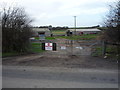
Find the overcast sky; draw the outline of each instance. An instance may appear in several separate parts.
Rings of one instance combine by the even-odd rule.
[[[34,20],[32,24],[35,26],[43,26],[47,25],[58,26],[66,26],[73,27],[74,25],[74,17],[72,16],[78,16],[76,17],[77,21],[77,27],[88,26],[100,25],[103,20],[103,18],[108,11],[108,5],[118,0],[0,0],[0,3],[3,4],[3,2],[10,6],[15,6],[24,7],[28,15]]]

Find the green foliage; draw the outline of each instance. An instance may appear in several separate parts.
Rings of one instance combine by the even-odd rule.
[[[39,40],[39,37],[35,37],[36,40]]]

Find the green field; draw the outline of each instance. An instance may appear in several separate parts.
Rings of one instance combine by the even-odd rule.
[[[41,44],[42,43],[31,43],[31,47],[30,51],[33,53],[39,53],[43,52],[42,48],[40,47],[42,47]]]
[[[46,40],[50,40],[57,39],[55,37],[45,37]],[[37,40],[41,39],[39,37],[35,37],[36,41]]]
[[[88,40],[95,39],[99,36],[96,34],[91,34],[87,35],[77,36],[57,36],[54,38],[63,38],[73,40]]]
[[[44,38],[47,40],[51,40],[61,38],[73,40],[88,40],[95,39],[100,35],[96,34],[90,34],[86,35],[83,35],[79,36],[81,35],[77,36],[73,35],[75,36],[61,36],[49,37]],[[39,37],[35,37],[36,40],[39,40]]]

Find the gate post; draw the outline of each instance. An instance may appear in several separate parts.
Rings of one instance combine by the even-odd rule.
[[[45,43],[42,43],[42,50],[45,50]]]
[[[71,52],[73,56],[73,40],[69,41],[71,42]]]
[[[57,47],[56,43],[53,43],[53,51],[56,51],[57,49]]]
[[[104,56],[106,52],[106,42],[104,40],[102,43],[102,55]]]

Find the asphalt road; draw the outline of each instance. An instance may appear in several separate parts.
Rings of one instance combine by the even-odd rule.
[[[118,88],[118,71],[116,70],[104,70],[88,69],[72,68],[54,67],[43,67],[19,66],[3,66],[3,71],[2,75],[3,75],[2,79],[3,79],[2,87],[5,88]]]

